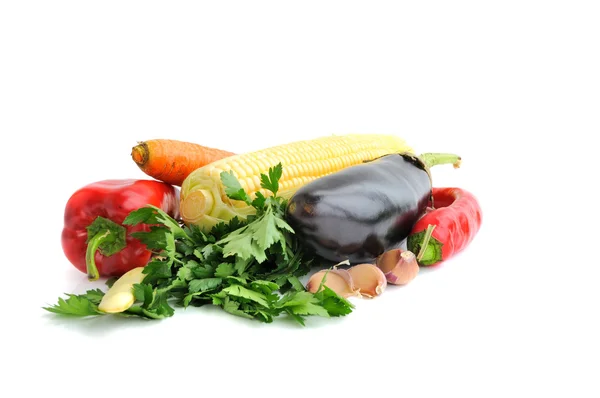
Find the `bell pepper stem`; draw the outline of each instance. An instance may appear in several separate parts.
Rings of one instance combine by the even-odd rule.
[[[109,219],[98,216],[87,228],[88,236],[86,254],[86,268],[88,276],[88,280],[93,281],[98,279],[100,275],[95,260],[95,255],[98,250],[103,256],[110,256],[120,251],[125,248],[127,244],[126,239],[126,230],[124,226],[120,225]]]
[[[461,163],[461,157],[457,155],[448,153],[423,153],[419,157],[427,167],[431,167],[442,164],[452,164],[454,168],[459,168]]]
[[[95,255],[99,248],[101,244],[107,240],[111,230],[107,230],[102,233],[98,233],[90,239],[89,238],[86,253],[86,268],[89,281],[96,281],[99,277],[99,272],[96,265],[95,259]]]

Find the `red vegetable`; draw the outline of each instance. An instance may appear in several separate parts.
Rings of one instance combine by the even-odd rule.
[[[429,266],[443,262],[462,250],[471,242],[479,230],[482,222],[482,213],[480,205],[473,194],[460,188],[432,188],[433,208],[429,208],[423,216],[416,222],[407,240],[407,250],[417,253],[417,260],[421,266]]]
[[[64,227],[62,233],[62,248],[69,261],[80,271],[88,274],[88,280],[95,280],[102,276],[119,276],[136,267],[145,266],[151,257],[151,252],[137,239],[131,236],[132,232],[149,231],[149,226],[144,224],[133,226],[123,226],[122,223],[129,213],[147,205],[155,205],[173,217],[178,217],[179,201],[179,191],[171,185],[158,181],[129,179],[127,180],[108,180],[92,183],[76,191],[67,202],[64,215]]]

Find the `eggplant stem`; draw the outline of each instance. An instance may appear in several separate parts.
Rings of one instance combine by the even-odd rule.
[[[419,157],[427,167],[431,168],[430,167],[442,164],[452,164],[454,168],[459,168],[461,163],[461,157],[457,155],[449,153],[422,153]]]
[[[423,239],[421,243],[421,247],[417,256],[417,261],[420,262],[426,251],[426,249],[432,237],[433,230],[434,230],[436,226],[431,224],[429,224],[424,235]]]

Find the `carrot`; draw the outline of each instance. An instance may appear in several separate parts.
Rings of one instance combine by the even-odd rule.
[[[234,153],[193,143],[175,140],[165,139],[155,139],[140,142],[132,148],[131,156],[133,160],[144,173],[156,179],[173,185],[180,186],[188,175],[197,169],[205,165],[220,159],[234,155]]]

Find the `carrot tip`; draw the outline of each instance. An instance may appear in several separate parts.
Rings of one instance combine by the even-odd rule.
[[[139,166],[143,166],[148,160],[148,155],[149,153],[147,145],[145,142],[140,142],[137,146],[133,147],[132,150],[131,156],[135,163]]]

